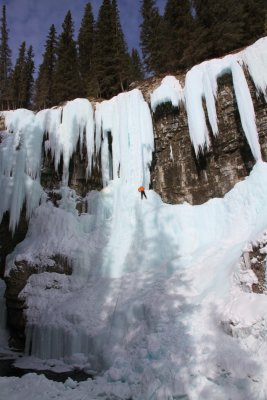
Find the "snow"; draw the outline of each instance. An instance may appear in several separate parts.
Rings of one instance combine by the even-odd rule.
[[[267,351],[266,320],[267,295],[252,293],[252,285],[258,281],[250,267],[254,262],[249,255],[255,242],[260,245],[262,257],[266,253],[267,189],[267,164],[261,160],[253,106],[241,64],[247,65],[253,77],[254,61],[250,63],[250,49],[234,55],[200,64],[188,72],[184,91],[192,143],[197,151],[210,143],[202,103],[204,96],[213,133],[218,134],[216,110],[217,77],[231,71],[242,125],[256,162],[249,176],[220,199],[216,198],[196,207],[189,204],[170,205],[163,203],[159,195],[149,189],[153,142],[153,128],[149,107],[139,90],[121,94],[110,100],[98,103],[94,114],[91,105],[86,99],[77,99],[61,108],[42,111],[36,115],[26,110],[5,113],[7,128],[0,146],[2,198],[0,203],[2,213],[8,210],[12,213],[11,228],[14,232],[25,198],[28,210],[29,228],[25,238],[7,258],[5,276],[23,260],[36,269],[19,295],[26,305],[25,314],[27,320],[25,357],[17,360],[16,365],[21,368],[30,367],[60,371],[78,367],[96,376],[80,383],[69,378],[63,383],[49,381],[43,375],[28,374],[21,378],[0,377],[0,395],[10,400],[25,399],[105,399],[164,400],[177,399],[200,400],[250,399],[265,400],[267,391],[266,364]],[[88,156],[88,175],[100,154],[104,190],[89,192],[82,201],[87,212],[79,214],[76,208],[77,194],[68,187],[69,162],[78,145],[86,145]],[[64,167],[58,208],[48,201],[40,185],[40,174],[42,162],[41,145],[44,138],[46,149],[53,155],[56,170],[62,157]],[[156,93],[153,101],[183,101],[180,87],[174,79],[167,77]],[[256,43],[252,53],[259,64],[258,90],[263,91],[265,83],[260,52],[266,43],[265,39]],[[143,184],[148,198],[141,200],[137,187]],[[64,274],[67,263],[71,274]],[[170,146],[170,160],[174,156]],[[57,272],[52,272],[57,263]]]
[[[179,107],[180,103],[184,102],[184,95],[182,87],[179,81],[173,76],[166,76],[162,81],[160,86],[154,90],[150,97],[151,107],[154,113],[158,105],[165,102],[171,102],[174,107]]]

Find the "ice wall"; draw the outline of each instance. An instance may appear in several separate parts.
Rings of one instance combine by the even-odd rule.
[[[185,204],[175,206],[164,204],[156,193],[148,191],[148,200],[142,202],[135,190],[126,185],[120,186],[118,179],[103,190],[110,201],[92,198],[90,215],[99,215],[98,223],[94,223],[92,230],[70,229],[74,223],[64,222],[64,241],[58,231],[51,236],[55,215],[50,212],[49,228],[39,238],[34,234],[21,244],[20,253],[24,256],[47,243],[69,254],[68,245],[72,244],[83,253],[85,246],[95,252],[96,258],[85,262],[84,269],[90,271],[86,276],[76,265],[72,276],[45,273],[32,275],[20,296],[27,302],[27,352],[44,359],[58,358],[70,362],[75,353],[82,353],[90,368],[102,370],[111,366],[116,358],[134,359],[136,349],[146,345],[146,337],[151,337],[152,342],[149,356],[138,353],[145,366],[147,358],[158,361],[165,357],[162,349],[169,346],[165,344],[166,335],[175,332],[177,319],[181,315],[182,309],[173,307],[181,299],[175,295],[181,289],[184,305],[200,291],[196,300],[197,308],[208,293],[213,292],[217,300],[227,296],[230,276],[234,264],[241,253],[246,241],[266,227],[267,209],[266,201],[267,191],[267,164],[259,161],[247,179],[239,183],[223,199],[213,199],[199,207]],[[216,255],[218,245],[225,258],[219,262]],[[171,345],[173,354],[179,340],[179,327],[177,338]],[[156,335],[160,343],[153,347],[153,339]],[[176,279],[176,284],[167,289],[165,285],[171,285],[172,279]],[[40,226],[37,216],[32,226]],[[42,217],[43,205],[39,210],[39,218],[47,219]],[[62,219],[67,220],[67,214],[62,213]],[[107,225],[102,223],[105,215]],[[198,274],[200,266],[203,272]],[[213,252],[210,258],[210,248]]]

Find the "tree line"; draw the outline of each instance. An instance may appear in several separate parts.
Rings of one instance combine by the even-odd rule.
[[[0,108],[5,109],[24,107],[38,110],[54,106],[77,97],[94,97],[107,99],[127,89],[132,81],[144,79],[144,73],[150,74],[173,73],[182,71],[206,59],[221,56],[231,51],[247,45],[267,34],[266,0],[167,0],[163,15],[159,13],[155,0],[142,0],[140,9],[142,20],[140,27],[140,46],[142,50],[143,62],[141,60],[137,49],[128,50],[121,24],[117,0],[103,0],[95,22],[91,3],[86,4],[76,40],[74,38],[74,25],[71,12],[68,11],[62,24],[62,31],[58,36],[54,23],[50,28],[46,39],[42,61],[38,69],[37,77],[34,82],[34,55],[32,46],[27,47],[24,40],[20,46],[14,67],[12,66],[6,15],[6,6],[3,5],[0,30]]]
[[[2,11],[0,39],[0,109],[19,108],[32,108],[37,110],[57,105],[65,101],[80,97],[110,98],[122,91],[127,90],[131,81],[143,79],[144,73],[142,63],[138,52],[135,48],[129,53],[121,26],[119,12],[116,0],[103,0],[99,10],[97,22],[94,18],[91,3],[86,3],[77,39],[74,39],[74,24],[71,12],[68,11],[62,24],[62,31],[58,36],[54,23],[50,26],[44,47],[43,57],[38,69],[37,77],[34,83],[34,74],[35,70],[33,49],[30,45],[28,49],[24,40],[20,46],[14,67],[12,67],[11,52],[8,42],[8,34],[6,14],[6,6],[3,6]]]
[[[179,70],[185,70],[200,62],[208,59],[222,56],[234,50],[247,46],[263,36],[267,35],[267,0],[167,0],[164,12],[162,17],[159,13],[155,0],[143,0],[141,7],[142,18],[140,43],[142,50],[146,72],[161,73],[172,73]]]

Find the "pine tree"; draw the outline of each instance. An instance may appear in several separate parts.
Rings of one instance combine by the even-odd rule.
[[[117,72],[117,78],[120,86],[121,92],[127,89],[129,84],[130,74],[130,58],[124,36],[123,31],[121,26],[119,12],[116,0],[112,0],[112,18],[114,41],[113,45],[115,50],[115,61],[117,69],[116,74]]]
[[[9,91],[11,70],[12,66],[11,59],[11,51],[8,44],[8,33],[6,17],[6,6],[4,5],[2,9],[1,27],[0,48],[0,89],[1,87],[0,96],[0,100],[2,109],[9,108]]]
[[[132,50],[131,57],[131,73],[130,78],[131,76],[131,82],[136,81],[143,80],[145,75],[144,72],[143,66],[138,52],[137,50],[133,48]]]
[[[104,0],[100,7],[96,24],[94,53],[95,55],[95,66],[97,73],[97,78],[99,85],[98,96],[107,97],[111,95],[109,90],[109,86],[111,86],[110,75],[113,71],[114,66],[113,65],[112,40],[111,32],[112,28],[110,19],[111,13],[111,6],[109,0]]]
[[[93,48],[95,37],[95,24],[91,4],[87,3],[85,7],[84,15],[82,20],[81,25],[78,36],[79,60],[79,68],[81,76],[82,84],[82,93],[83,97],[87,97],[90,95],[97,95],[97,88],[96,75],[94,61],[94,46]]]
[[[23,41],[19,49],[19,53],[12,76],[11,81],[11,92],[12,102],[13,108],[29,108],[31,105],[32,90],[34,81],[33,77],[34,69],[34,56],[32,47],[31,45],[27,51],[25,41]]]
[[[245,45],[250,44],[254,42],[261,37],[264,36],[265,26],[265,22],[267,7],[266,0],[240,0],[240,2],[243,6],[244,31],[244,35],[243,44]]]
[[[109,98],[117,94],[121,91],[127,89],[130,72],[130,64],[123,33],[120,23],[118,10],[116,1],[110,2],[110,0],[104,0],[99,10],[96,26],[96,43],[95,48],[96,68],[99,85],[99,95],[106,98]]]
[[[186,51],[190,46],[194,29],[194,22],[191,10],[191,2],[188,0],[167,0],[167,1],[164,13],[164,30],[165,44],[162,49],[164,53],[165,68],[164,72],[174,72],[178,69],[184,68],[188,66],[192,63],[191,58]]]
[[[264,30],[263,35],[266,36],[267,36],[267,8],[266,6],[265,17]]]
[[[35,88],[34,104],[36,109],[47,108],[52,106],[56,104],[55,101],[54,90],[53,92],[55,70],[56,60],[56,49],[57,43],[56,30],[54,25],[51,25],[47,38],[45,46],[45,50],[43,56],[43,60],[39,67],[38,77],[36,81]]]
[[[96,44],[95,48],[96,54],[96,66],[99,85],[99,92],[100,96],[108,98],[112,96],[113,92],[112,88],[115,73],[114,54],[112,32],[113,27],[111,21],[111,5],[109,0],[104,0],[99,10],[98,17],[96,25]]]
[[[215,4],[213,0],[195,0],[195,4],[197,28],[194,47],[195,55],[199,61],[213,57],[221,56],[233,50],[242,46],[244,34],[243,6],[241,0],[218,0]]]
[[[140,37],[140,43],[142,51],[145,68],[147,72],[160,72],[162,67],[164,63],[162,49],[164,43],[163,30],[164,32],[162,18],[159,14],[158,9],[155,4],[155,0],[142,0],[141,11],[143,21],[140,26],[141,30]]]
[[[77,51],[76,44],[73,38],[74,28],[71,12],[68,11],[62,25],[63,30],[59,38],[57,50],[57,59],[55,69],[55,78],[54,83],[55,101],[58,103],[64,101],[71,100],[81,95],[81,81],[79,71]]]
[[[14,70],[12,74],[11,88],[12,100],[13,109],[21,107],[24,107],[24,95],[25,91],[24,89],[25,85],[24,80],[25,76],[24,75],[26,59],[26,45],[25,41],[23,41],[19,49],[19,54],[15,64]]]
[[[33,74],[35,69],[34,60],[34,55],[32,46],[30,46],[27,52],[27,54],[25,62],[23,74],[24,76],[24,102],[23,106],[26,108],[30,108],[31,106],[31,102],[33,89],[34,81]]]

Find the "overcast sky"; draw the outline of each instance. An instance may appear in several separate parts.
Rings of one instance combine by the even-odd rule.
[[[58,34],[61,33],[63,21],[68,10],[70,10],[72,14],[74,22],[76,36],[80,25],[86,3],[91,2],[96,20],[99,8],[103,0],[94,0],[90,1],[86,0],[8,0],[0,1],[2,14],[2,5],[6,3],[7,21],[9,32],[9,44],[12,51],[12,58],[14,63],[18,54],[18,49],[22,41],[26,41],[27,47],[32,44],[35,55],[35,65],[37,71],[39,63],[42,61],[42,54],[44,50],[44,46],[49,29],[52,24],[55,24]],[[119,8],[121,21],[123,29],[129,50],[139,47],[139,26],[141,21],[140,10],[140,0],[117,0]],[[156,2],[162,14],[167,0],[157,0]]]

